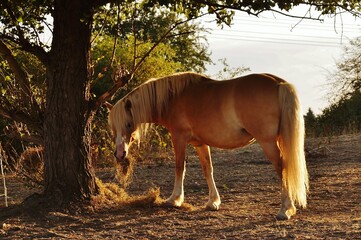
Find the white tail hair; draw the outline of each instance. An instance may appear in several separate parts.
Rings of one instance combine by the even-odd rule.
[[[280,137],[279,142],[282,158],[283,169],[282,176],[282,180],[286,187],[290,198],[302,207],[306,207],[307,203],[307,193],[309,188],[308,175],[305,158],[304,149],[304,141],[305,133],[304,120],[298,96],[293,86],[286,82],[281,82],[279,89],[279,100],[281,109]]]

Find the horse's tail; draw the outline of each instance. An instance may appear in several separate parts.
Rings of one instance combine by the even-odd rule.
[[[304,150],[304,135],[305,137],[304,121],[298,96],[293,86],[286,82],[281,82],[279,88],[279,99],[281,110],[280,132],[279,137],[279,144],[281,152],[283,169],[282,178],[283,183],[286,187],[290,198],[300,205],[302,207],[306,207],[307,203],[307,194],[309,186]]]

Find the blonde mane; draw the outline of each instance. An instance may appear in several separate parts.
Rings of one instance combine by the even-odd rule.
[[[175,97],[182,93],[189,85],[196,84],[200,82],[210,80],[210,79],[203,75],[194,73],[187,72],[185,73],[180,73],[156,79],[151,79],[136,88],[116,103],[113,107],[109,115],[109,124],[113,130],[125,133],[125,121],[127,118],[127,104],[131,106],[129,108],[134,125],[138,126],[143,123],[152,123],[155,118],[161,117],[164,111],[168,106],[169,102]]]

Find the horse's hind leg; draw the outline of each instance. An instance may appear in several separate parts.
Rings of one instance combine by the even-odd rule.
[[[185,155],[187,142],[181,137],[175,135],[177,134],[173,134],[172,136],[173,146],[174,144],[175,159],[176,163],[175,164],[176,169],[175,170],[175,179],[174,188],[171,196],[165,201],[172,206],[178,207],[181,206],[184,201],[184,188],[185,166]]]
[[[209,191],[209,200],[206,205],[207,209],[214,210],[218,210],[221,203],[220,199],[219,194],[216,187],[213,176],[213,169],[210,152],[209,146],[205,145],[203,145],[195,147],[200,160],[201,166],[208,185]]]
[[[281,220],[285,220],[289,219],[292,215],[296,214],[296,209],[294,205],[293,201],[289,196],[287,188],[287,184],[285,180],[282,175],[283,173],[282,161],[279,148],[276,142],[274,141],[266,142],[258,141],[262,148],[266,156],[272,163],[277,173],[280,178],[282,183],[281,190],[281,201],[282,201],[280,210],[276,216],[277,219]]]

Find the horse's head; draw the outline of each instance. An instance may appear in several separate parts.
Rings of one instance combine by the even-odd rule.
[[[114,155],[118,163],[122,165],[127,165],[127,161],[126,157],[128,153],[128,148],[134,141],[136,137],[137,133],[137,127],[134,122],[131,111],[132,105],[129,100],[126,100],[116,104],[111,110],[109,117],[109,123],[113,133],[113,140],[115,144],[115,148]]]

